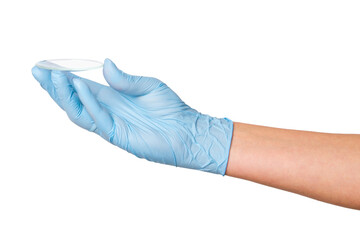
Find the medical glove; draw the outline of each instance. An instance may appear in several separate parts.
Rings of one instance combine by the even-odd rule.
[[[216,118],[201,113],[186,105],[166,84],[155,78],[129,75],[118,69],[112,61],[105,59],[103,73],[109,87],[77,76],[69,72],[64,72],[47,70],[36,67],[32,69],[33,75],[52,98],[67,114],[71,121],[81,127],[97,134],[111,143],[141,158],[160,163],[210,172],[224,175],[226,170],[233,129],[233,122],[226,118]]]

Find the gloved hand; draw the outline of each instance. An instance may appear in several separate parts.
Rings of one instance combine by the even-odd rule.
[[[35,67],[32,70],[33,75],[54,100],[67,114],[74,123],[83,128],[96,133],[111,143],[141,158],[156,162],[221,174],[224,175],[226,170],[233,129],[233,124],[231,120],[214,118],[200,113],[186,105],[168,86],[156,78],[128,75],[117,68],[114,63],[107,59],[104,64],[103,73],[106,80],[110,86],[106,86],[77,76],[72,73],[46,70]]]

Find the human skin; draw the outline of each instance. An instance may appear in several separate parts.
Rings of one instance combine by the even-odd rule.
[[[360,135],[352,134],[336,134],[291,130],[267,127],[234,122],[234,129],[226,175],[251,181],[292,192],[322,201],[337,205],[360,210]]]

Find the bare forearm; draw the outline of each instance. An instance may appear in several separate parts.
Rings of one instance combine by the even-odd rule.
[[[333,134],[280,129],[246,124],[238,123],[234,123],[234,130],[226,175],[245,179],[300,194],[323,201],[352,208],[360,209],[360,135],[346,134]]]

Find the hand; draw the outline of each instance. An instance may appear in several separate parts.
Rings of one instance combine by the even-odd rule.
[[[168,86],[156,78],[128,75],[117,68],[114,63],[107,59],[104,64],[103,73],[106,80],[110,86],[106,86],[77,76],[72,73],[46,70],[35,67],[32,69],[33,75],[52,98],[67,114],[71,121],[83,128],[96,133],[111,143],[141,158],[156,162],[211,172],[224,175],[226,170],[233,128],[232,120],[215,118],[200,113],[186,105]]]

